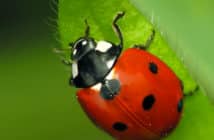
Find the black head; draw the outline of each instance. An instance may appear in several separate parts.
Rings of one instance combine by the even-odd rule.
[[[71,84],[79,88],[84,88],[92,86],[98,83],[99,82],[103,82],[108,73],[110,72],[117,60],[121,52],[121,47],[116,46],[112,43],[105,41],[100,41],[96,43],[93,38],[80,38],[74,43],[73,48],[73,53],[71,56],[72,61],[73,59],[72,68],[72,73]],[[104,52],[102,48],[106,48]]]
[[[85,55],[91,51],[95,49],[96,45],[96,43],[93,38],[83,37],[81,38],[80,38],[76,41],[75,42],[72,46],[73,48],[73,50],[71,58],[72,60],[77,61],[81,59]]]
[[[90,37],[89,38],[89,33],[90,29],[88,24],[86,20],[85,19],[86,28],[85,32],[85,36],[80,38],[72,44],[71,43],[72,49],[71,59],[73,60],[72,67],[72,76],[70,82],[73,85],[78,88],[84,88],[92,86],[100,82],[103,82],[108,74],[112,69],[116,62],[122,50],[123,44],[122,46],[123,42],[122,35],[118,26],[116,23],[118,19],[120,19],[124,14],[124,12],[120,13],[118,13],[118,14],[113,21],[113,26],[120,40],[120,41],[119,45],[116,45],[110,42],[104,41],[100,41],[96,43],[94,39]]]

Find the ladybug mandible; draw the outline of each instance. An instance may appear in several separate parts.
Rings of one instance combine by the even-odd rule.
[[[100,41],[96,42],[92,37],[89,37],[89,27],[86,21],[87,29],[86,27],[85,36],[78,39],[75,43],[71,44],[72,50],[71,59],[73,60],[72,65],[72,76],[69,83],[77,88],[81,88],[77,93],[78,101],[90,119],[98,126],[103,129],[115,138],[121,140],[156,140],[165,136],[175,128],[181,118],[182,108],[182,101],[183,95],[180,81],[172,70],[162,61],[155,56],[145,50],[150,46],[155,36],[155,31],[153,30],[151,36],[145,44],[146,45],[135,45],[131,48],[127,49],[122,53],[123,45],[123,38],[119,27],[117,24],[118,19],[124,16],[124,12],[119,12],[113,21],[113,27],[120,41],[119,45],[106,41]]]

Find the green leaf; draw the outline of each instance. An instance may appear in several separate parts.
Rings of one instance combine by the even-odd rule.
[[[85,27],[84,21],[86,18],[91,28],[91,35],[97,40],[108,40],[114,42],[119,42],[111,27],[112,20],[116,13],[120,11],[125,11],[126,13],[122,20],[118,21],[120,26],[124,37],[124,42],[125,48],[128,48],[135,44],[144,44],[150,35],[154,26],[145,18],[141,12],[140,12],[127,0],[119,1],[121,0],[95,0],[91,1],[81,0],[76,1],[74,0],[60,0],[59,3],[59,21],[58,21],[60,37],[61,39],[62,49],[67,48],[69,43],[74,41],[80,37],[84,35]],[[208,99],[200,89],[191,96],[185,97],[184,102],[184,111],[182,119],[178,127],[167,139],[171,140],[175,139],[177,140],[182,139],[211,139],[214,135],[212,131],[214,128],[213,123],[214,125],[214,109]],[[185,67],[167,43],[161,36],[156,28],[156,35],[154,41],[149,49],[149,51],[157,56],[171,67],[177,75],[183,82],[184,86],[184,91],[186,94],[190,93],[196,89],[197,85],[190,75]],[[70,51],[64,54],[65,59],[70,59]],[[95,131],[93,135],[96,135]]]

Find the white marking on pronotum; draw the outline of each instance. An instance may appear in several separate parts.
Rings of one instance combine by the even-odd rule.
[[[72,75],[74,79],[78,74],[78,67],[76,62],[73,62],[72,65]]]
[[[98,91],[100,91],[102,84],[101,83],[97,83],[97,84],[91,87],[91,89]]]
[[[94,49],[100,51],[101,52],[105,52],[110,48],[112,47],[112,44],[105,41],[99,41],[97,44],[96,48]]]
[[[107,79],[109,80],[114,79],[115,74],[115,70],[113,68],[110,73],[106,76],[106,80]]]
[[[108,68],[111,68],[114,63],[115,59],[110,59],[112,60],[107,61],[107,64]]]
[[[105,79],[110,80],[115,78],[115,71],[113,68],[110,73],[107,75]],[[90,88],[97,91],[100,91],[102,86],[102,83],[98,82],[100,83],[98,83],[95,85]]]

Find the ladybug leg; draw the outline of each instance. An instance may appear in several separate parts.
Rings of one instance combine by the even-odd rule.
[[[70,48],[73,47],[74,43],[72,42],[71,42],[67,45],[71,46],[68,48],[72,49]]]
[[[118,45],[122,50],[123,44],[123,37],[120,29],[118,25],[117,26],[117,21],[122,18],[125,14],[125,12],[118,12],[113,21],[112,26],[114,30],[114,31],[117,35],[120,41],[119,45]]]
[[[59,54],[63,54],[67,52],[67,51],[71,51],[72,47],[69,47],[61,49],[57,48],[55,48],[54,47],[53,52]],[[72,46],[73,43],[69,43],[69,46]]]
[[[198,85],[191,91],[185,93],[184,90],[184,85],[182,80],[180,80],[180,86],[183,92],[184,97],[192,96],[195,92],[199,90],[199,86]]]
[[[184,86],[183,81],[179,79],[180,83],[180,88],[181,86],[182,91],[184,91]]]
[[[120,90],[120,84],[119,80],[115,79],[110,79],[112,80],[105,79],[104,83],[103,81],[102,84],[100,92],[101,96],[105,99],[112,99],[117,95]]]
[[[63,54],[67,52],[65,51],[70,51],[71,49],[71,47],[67,47],[69,48],[63,49],[54,48],[54,50],[53,51],[58,54]],[[72,64],[72,60],[70,59],[68,60],[62,59],[62,63],[68,66],[71,66]],[[69,45],[71,44],[70,42]]]
[[[70,81],[68,81],[70,86],[74,86],[73,82],[73,78],[71,76],[69,80]]]
[[[155,31],[156,30],[152,29],[152,33],[148,39],[147,40],[145,44],[137,44],[136,46],[136,44],[132,47],[137,48],[144,50],[147,50],[150,46],[154,39],[155,35]]]
[[[199,90],[199,86],[197,85],[194,90],[191,91],[187,93],[184,93],[184,97],[188,97],[193,95],[195,92]]]
[[[64,65],[71,66],[72,64],[72,60],[68,59],[70,60],[67,60],[63,59],[62,62]]]
[[[184,92],[184,85],[182,80],[180,80],[180,85],[183,92],[184,97],[192,96],[195,92],[199,90],[199,86],[198,85],[194,88],[195,89],[189,92],[185,93]]]
[[[87,20],[85,18],[85,23],[86,27],[85,32],[85,37],[87,38],[89,36],[90,32],[90,26],[88,24]]]

